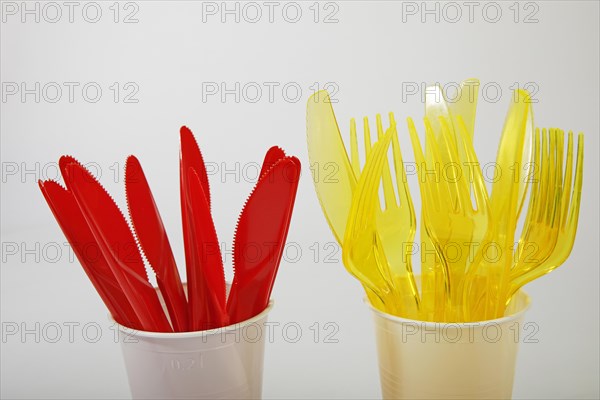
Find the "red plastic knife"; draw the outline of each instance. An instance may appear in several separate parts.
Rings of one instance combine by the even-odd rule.
[[[126,161],[125,174],[125,186],[128,209],[134,230],[142,250],[156,275],[157,282],[166,304],[174,331],[179,332],[188,331],[188,314],[186,297],[174,257],[163,222],[139,160],[134,156],[129,156]]]
[[[284,150],[277,146],[272,146],[267,152],[264,158],[259,176],[259,179],[272,168],[274,164],[285,157],[285,153]]]
[[[197,247],[192,233],[194,228],[192,211],[194,207],[202,207],[207,203],[208,211],[207,218],[201,225],[208,223],[214,226],[210,212],[210,190],[208,178],[203,158],[198,145],[190,129],[184,126],[180,130],[181,147],[180,152],[180,194],[183,232],[186,264],[186,272],[188,295],[188,307],[190,328],[196,330],[207,323],[202,321],[206,316],[206,310],[202,310],[205,299],[205,291],[202,287],[204,278],[200,276],[200,260],[203,253],[197,253]],[[193,205],[190,200],[189,189],[191,185],[189,172],[190,168],[195,172],[201,185],[204,200]],[[226,284],[223,279],[223,292]],[[222,271],[222,259],[220,263]]]
[[[191,326],[193,330],[204,330],[226,326],[228,321],[226,310],[226,297],[224,271],[219,243],[206,196],[198,175],[194,169],[190,168],[188,172],[188,180],[189,186],[187,190],[189,213],[191,217],[189,234],[194,244],[193,252],[194,266],[191,276],[188,276],[188,291],[190,292]]]
[[[300,174],[300,161],[295,157],[284,157],[277,162],[261,176],[242,211],[235,232],[233,253],[235,274],[227,304],[227,309],[231,323],[238,323],[258,314],[267,307],[287,236]]]
[[[92,233],[72,193],[56,182],[50,180],[45,182],[40,180],[38,184],[52,212],[85,272],[116,322],[122,325],[135,329],[142,329],[139,319],[117,281],[105,258],[99,250],[99,246]]]
[[[136,313],[144,330],[159,332],[172,332],[172,329],[162,308],[157,293],[149,282],[143,261],[140,254],[134,237],[123,215],[114,201],[97,180],[75,158],[62,156],[59,163],[67,184],[67,188],[72,191],[88,225],[116,279]]]

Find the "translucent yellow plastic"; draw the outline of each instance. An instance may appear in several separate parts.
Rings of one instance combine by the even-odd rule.
[[[414,122],[408,118],[408,129],[416,160],[421,198],[421,246],[435,250],[436,257],[421,257],[420,293],[415,281],[411,256],[417,221],[409,190],[393,114],[389,115],[390,125],[385,134],[381,117],[376,117],[377,140],[373,145],[368,118],[363,119],[363,137],[359,140],[356,121],[350,120],[350,158],[345,147],[327,93],[322,90],[310,98],[307,110],[309,156],[319,200],[332,230],[341,246],[345,268],[362,283],[373,306],[386,313],[412,319],[440,322],[474,322],[502,317],[512,297],[524,285],[556,268],[564,262],[573,248],[578,221],[583,175],[583,135],[579,134],[575,167],[573,149],[573,133],[569,131],[566,151],[564,147],[564,132],[558,129],[534,130],[530,95],[522,89],[514,93],[506,118],[497,155],[490,196],[473,146],[478,80],[472,79],[462,83],[455,98],[449,102],[439,86],[429,87],[426,92],[425,145],[423,150]],[[328,181],[322,173],[333,167],[336,172],[334,181]],[[521,211],[526,212],[521,233],[516,231]],[[362,166],[359,153],[362,141],[366,162]],[[387,154],[392,143],[394,173]],[[466,244],[458,253],[452,250]],[[518,246],[513,245],[518,234]]]
[[[575,241],[580,206],[583,177],[583,168],[584,146],[583,134],[579,133],[575,174],[573,180],[573,133],[569,131],[564,172],[563,168],[563,154],[564,132],[557,129],[550,129],[549,151],[544,151],[544,147],[548,146],[545,135],[546,129],[542,134],[542,154],[539,160],[539,132],[536,132],[536,140],[534,144],[534,153],[537,161],[536,165],[541,165],[541,174],[533,185],[525,229],[518,246],[522,250],[510,276],[511,280],[508,294],[505,298],[506,303],[524,285],[560,266],[567,258],[571,252]],[[533,248],[533,253],[527,252]]]
[[[345,148],[331,103],[330,97],[327,91],[319,91],[310,97],[307,103],[307,137],[310,166],[316,191],[325,217],[338,243],[342,244],[353,193],[356,186],[356,179]],[[370,282],[366,281],[362,272],[346,264],[346,270],[362,283],[369,298],[372,303],[381,305],[371,289]]]
[[[526,144],[526,135],[530,132],[528,124],[531,120],[531,98],[526,90],[516,90],[506,118],[497,154],[495,167],[497,175],[492,185],[492,190],[490,200],[490,207],[494,224],[494,235],[491,240],[498,252],[498,256],[492,257],[488,254],[486,246],[479,246],[479,253],[485,253],[482,265],[477,273],[482,274],[486,283],[483,296],[484,318],[494,318],[502,316],[504,312],[504,302],[502,296],[506,287],[509,283],[510,273],[513,263],[513,249],[521,199],[525,186],[526,179],[521,175],[521,167],[530,160],[523,158],[524,148]]]
[[[412,271],[412,245],[416,230],[416,218],[406,176],[393,113],[389,113],[392,149],[398,199],[396,199],[396,192],[387,156],[383,157],[383,165],[381,175],[383,190],[384,209],[380,206],[375,206],[375,226],[383,251],[389,263],[378,268],[389,268],[389,271],[384,271],[384,276],[388,278],[388,283],[393,289],[397,299],[401,298],[397,294],[409,294],[410,301],[396,300],[400,305],[399,314],[415,317],[420,315],[420,301],[418,291]],[[356,175],[361,176],[361,167],[358,157],[358,141],[356,131],[356,125],[353,118],[351,122],[351,129],[350,136],[352,164]],[[368,118],[364,117],[363,122],[363,138],[365,145],[365,153],[369,156],[371,149],[371,136]],[[378,113],[376,120],[377,138],[381,141],[384,135],[381,117]]]
[[[361,166],[355,120],[351,119],[350,134],[351,159],[349,160],[327,92],[321,91],[312,96],[308,101],[307,112],[307,129],[309,153],[314,180],[320,202],[330,226],[340,245],[346,228],[347,217],[350,213],[348,209],[356,186],[356,179],[361,173]],[[413,293],[413,300],[406,305],[398,306],[405,315],[417,316],[419,307],[419,298],[412,272],[410,249],[405,243],[412,243],[416,229],[416,219],[407,183],[395,126],[394,116],[390,113],[390,125],[394,132],[392,138],[396,178],[399,183],[398,190],[399,205],[397,202],[387,156],[383,162],[383,186],[385,209],[376,206],[375,226],[383,248],[391,263],[386,267],[376,264],[365,266],[354,264],[344,264],[349,272],[363,283],[371,300],[378,301],[371,295],[373,291],[372,276],[375,272],[385,278],[387,286],[403,293]],[[365,154],[367,157],[371,150],[371,130],[366,116],[363,120],[363,138]],[[378,113],[376,117],[376,128],[378,141],[382,139],[384,130],[381,117]],[[333,166],[337,172],[334,182],[323,179],[322,173],[324,169],[333,170]],[[383,271],[370,271],[369,268],[389,268]],[[382,299],[384,291],[379,291],[377,298]]]
[[[359,280],[377,295],[383,305],[383,311],[396,315],[400,314],[403,304],[397,301],[399,292],[395,289],[388,260],[382,245],[380,236],[377,231],[376,216],[378,205],[378,190],[382,175],[384,163],[392,134],[391,128],[382,139],[372,148],[367,157],[368,161],[360,177],[349,215],[342,248],[342,258],[346,267],[358,272]]]
[[[511,271],[511,280],[517,279],[522,275],[534,268],[535,260],[545,260],[555,247],[558,236],[558,228],[560,220],[560,209],[561,199],[560,194],[562,182],[562,162],[564,134],[553,129],[549,132],[543,128],[540,138],[540,131],[536,128],[534,144],[534,154],[532,162],[536,166],[530,179],[534,180],[530,196],[530,200],[523,231],[522,231],[517,250],[517,261]]]
[[[329,95],[326,91],[319,91],[310,97],[307,103],[307,138],[310,166],[317,194],[323,211],[336,240],[341,244],[343,239],[347,220],[352,200],[352,195],[357,182],[349,160],[332,107]]]
[[[479,85],[479,79],[467,79],[461,83],[454,98],[449,100],[439,85],[430,86],[426,89],[425,104],[425,116],[429,123],[432,134],[425,137],[425,164],[421,166],[430,172],[451,162],[446,153],[442,151],[442,157],[438,162],[443,164],[434,165],[432,150],[433,146],[440,145],[443,150],[444,145],[448,140],[456,145],[457,141],[456,129],[459,117],[471,140],[473,136]],[[448,275],[444,273],[439,257],[432,257],[428,251],[422,251],[422,266],[421,270],[422,278],[422,310],[424,319],[430,321],[440,321],[445,319],[446,310],[444,306],[451,294],[447,292],[447,288],[456,286],[448,284]],[[435,246],[424,225],[425,218],[421,217],[421,243],[425,250],[432,250]],[[453,269],[454,281],[461,280],[462,269],[457,266]],[[440,118],[444,118],[450,138],[444,139]],[[465,160],[466,156],[462,146],[457,146],[459,158]],[[456,203],[457,197],[449,200]],[[448,237],[443,240],[447,242]]]
[[[455,174],[442,176],[424,173],[425,157],[413,121],[408,118],[408,126],[417,164],[423,211],[422,215],[424,227],[435,248],[440,261],[440,268],[445,278],[444,282],[445,302],[442,307],[436,306],[433,315],[423,315],[422,318],[428,320],[455,322],[466,320],[463,309],[465,274],[470,265],[471,251],[460,247],[456,250],[456,246],[461,246],[466,243],[480,243],[489,240],[493,230],[486,186],[471,141],[468,131],[460,116],[457,119],[457,133],[456,142],[450,137],[449,122],[441,115],[438,122],[441,126],[443,145],[433,138],[433,132],[429,119],[425,117],[426,139],[431,143],[430,150],[433,163],[440,165],[445,161],[458,168]],[[468,182],[472,182],[475,204],[472,203]],[[464,156],[459,155],[458,147],[460,147]],[[438,292],[443,289],[437,286]]]

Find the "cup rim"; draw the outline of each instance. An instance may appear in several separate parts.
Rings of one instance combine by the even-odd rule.
[[[374,307],[370,302],[366,296],[362,299],[372,311],[379,316],[394,322],[406,324],[420,324],[423,328],[456,327],[461,328],[476,327],[492,323],[497,324],[501,324],[519,319],[531,306],[531,297],[523,290],[521,289],[513,296],[520,295],[524,296],[525,304],[520,310],[512,314],[502,317],[494,319],[471,322],[439,322],[418,320],[395,316],[384,312]]]
[[[109,319],[115,323],[120,331],[131,336],[149,338],[172,339],[179,339],[209,336],[234,331],[255,323],[264,317],[270,312],[274,305],[274,301],[270,300],[266,308],[258,314],[246,320],[222,327],[199,331],[181,332],[158,332],[146,331],[128,327],[120,324],[109,314]]]

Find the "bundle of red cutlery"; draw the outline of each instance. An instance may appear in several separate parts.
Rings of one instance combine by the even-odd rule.
[[[186,332],[217,328],[240,322],[255,316],[267,307],[285,243],[294,203],[301,167],[297,157],[287,156],[279,147],[271,147],[265,156],[259,178],[239,217],[235,233],[233,254],[234,276],[228,296],[220,247],[210,209],[211,201],[208,177],[200,150],[192,133],[186,126],[180,129],[181,144],[180,161],[180,192],[187,281],[187,297],[164,226],[140,163],[135,156],[128,156],[125,171],[125,188],[131,226],[113,199],[87,169],[73,157],[63,155],[58,163],[67,188],[52,180],[38,182],[45,199],[83,268],[114,319],[120,324],[134,329],[157,332]],[[149,282],[143,255],[156,275],[158,291]],[[164,312],[159,295],[163,299],[168,313]]]

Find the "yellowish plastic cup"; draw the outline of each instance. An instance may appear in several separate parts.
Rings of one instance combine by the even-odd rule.
[[[405,319],[390,315],[375,308],[366,300],[373,312],[374,318],[382,394],[384,399],[511,399],[518,348],[524,315],[530,304],[530,298],[525,292],[519,291],[512,299],[503,318],[473,323],[439,323]]]
[[[122,352],[127,372],[131,394],[134,399],[262,399],[263,364],[265,339],[268,333],[266,324],[268,315],[273,305],[272,300],[266,309],[252,318],[236,324],[216,329],[195,332],[163,333],[139,331],[117,324]]]

